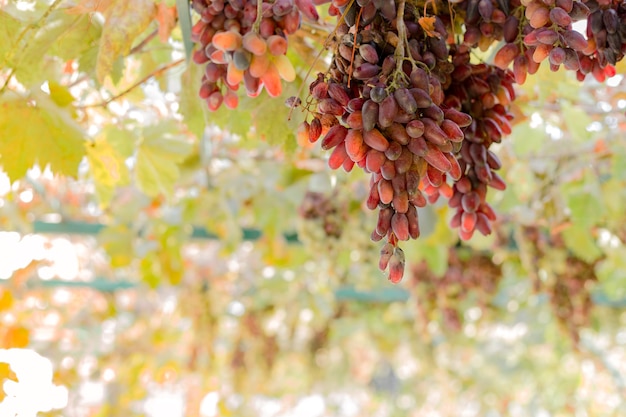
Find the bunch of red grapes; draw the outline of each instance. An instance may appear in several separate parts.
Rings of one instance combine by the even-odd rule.
[[[578,79],[582,81],[589,73],[602,83],[606,77],[615,75],[615,63],[622,59],[626,45],[626,5],[623,1],[603,0],[514,0],[510,1],[472,0],[465,0],[458,6],[465,11],[465,24],[464,43],[469,46],[485,49],[495,41],[504,40],[505,44],[495,56],[494,63],[501,68],[507,68],[512,62],[516,83],[523,84],[528,74],[534,74],[542,62],[547,60],[551,70],[557,71],[562,64],[568,70],[576,71]],[[574,22],[586,20],[587,38],[573,27]]]
[[[362,6],[353,2],[349,7],[356,11],[340,10],[347,17],[337,30],[338,42],[328,75],[320,74],[310,87],[311,100],[308,106],[313,108],[313,118],[308,127],[311,142],[321,137],[324,127],[328,128],[321,145],[323,149],[333,149],[328,162],[332,169],[342,167],[348,172],[356,165],[371,175],[367,208],[378,209],[378,222],[371,236],[374,241],[386,239],[380,255],[379,268],[389,271],[389,280],[399,282],[403,276],[405,259],[398,242],[418,238],[420,234],[417,208],[428,204],[422,190],[426,187],[440,187],[448,178],[458,181],[464,174],[455,154],[461,150],[464,137],[463,129],[472,124],[472,118],[466,113],[445,105],[445,87],[442,83],[453,70],[446,41],[448,34],[442,19],[435,18],[432,32],[428,33],[412,19],[404,20],[394,12],[385,13],[377,2],[372,1]],[[418,10],[407,4],[403,4],[407,18]],[[361,16],[353,20],[350,15]]]
[[[513,116],[509,108],[515,98],[514,83],[524,83],[528,74],[534,74],[545,60],[554,72],[561,67],[576,72],[580,81],[590,74],[600,81],[615,74],[614,64],[623,58],[626,48],[626,0],[464,0],[443,4],[407,2],[403,0],[331,0],[327,14],[337,17],[337,25],[328,40],[332,54],[328,71],[318,74],[309,87],[309,98],[303,103],[296,97],[288,98],[288,106],[300,106],[309,114],[297,133],[331,152],[327,163],[333,169],[342,168],[349,173],[356,166],[371,175],[367,208],[378,211],[378,221],[370,237],[375,241],[385,241],[380,253],[379,268],[386,271],[394,284],[403,278],[405,258],[399,242],[420,237],[418,209],[445,197],[455,211],[450,226],[459,229],[460,239],[470,239],[476,231],[488,236],[496,216],[486,199],[488,187],[503,191],[506,185],[497,172],[502,163],[489,147],[511,133]],[[315,7],[329,0],[193,0],[193,7],[202,16],[194,28],[194,39],[200,46],[193,56],[196,63],[206,64],[200,95],[213,111],[223,103],[230,107],[237,106],[237,90],[242,81],[249,96],[257,96],[264,86],[271,97],[281,94],[281,80],[292,81],[296,73],[286,56],[288,37],[299,28],[301,15],[314,20],[318,17]],[[484,50],[500,40],[504,43],[495,56],[493,64],[469,62],[472,47]],[[586,35],[578,31],[572,24],[586,19]]]
[[[288,47],[287,35],[295,33],[300,26],[302,15],[312,20],[318,20],[318,13],[310,0],[276,0],[272,2],[252,0],[193,0],[193,8],[201,16],[192,29],[192,40],[200,45],[193,55],[194,63],[206,65],[199,94],[201,98],[206,100],[209,110],[216,111],[223,103],[230,108],[236,108],[238,104],[237,92],[242,81],[248,96],[255,97],[259,95],[263,87],[272,98],[282,94],[282,80],[290,82],[295,80],[295,70],[286,55]]]

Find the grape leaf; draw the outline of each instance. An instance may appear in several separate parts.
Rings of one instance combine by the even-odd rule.
[[[62,24],[62,28],[48,52],[65,60],[73,60],[78,58],[79,62],[83,60],[85,54],[90,54],[94,56],[92,60],[94,64],[80,69],[84,71],[92,71],[95,67],[95,56],[97,55],[100,37],[102,33],[102,26],[97,19],[92,19],[89,15],[75,16],[69,16],[61,14],[53,24],[58,26]]]
[[[136,156],[135,176],[138,187],[146,194],[153,197],[162,193],[168,195],[173,189],[174,185],[180,174],[179,165],[191,151],[191,145],[188,141],[166,132],[173,130],[169,123],[164,123],[159,125],[145,128]]]
[[[199,65],[189,65],[186,71],[183,73],[181,81],[182,84],[180,94],[180,112],[184,119],[185,124],[189,130],[196,135],[196,137],[201,138],[206,125],[204,115],[205,109],[206,103],[198,97],[198,90],[200,86],[201,70]]]
[[[583,226],[575,224],[562,231],[562,235],[567,248],[571,250],[575,255],[586,262],[591,263],[602,256],[602,253],[598,247],[589,230]]]
[[[20,32],[21,26],[20,22],[4,11],[0,10],[0,67],[4,67],[6,63],[7,55],[12,49],[16,39]]]
[[[626,297],[626,276],[622,273],[626,268],[626,250],[623,246],[609,249],[606,258],[601,261],[596,265],[595,269],[600,285],[607,297],[611,300],[619,300]]]
[[[98,235],[98,241],[109,257],[112,268],[121,267],[130,265],[135,256],[135,252],[133,247],[134,235],[132,230],[125,225],[116,225],[103,228]]]
[[[149,0],[115,0],[113,5],[107,9],[106,18],[102,33],[96,67],[96,75],[99,82],[103,83],[105,78],[112,71],[114,63],[121,55],[125,55],[129,52],[135,38],[143,32],[148,27],[155,17],[156,11],[155,4]]]
[[[582,227],[591,227],[604,218],[604,207],[601,203],[601,197],[589,193],[584,191],[579,192],[568,195],[567,199],[567,203],[571,213],[571,220]]]
[[[27,170],[37,162],[42,168],[49,164],[54,173],[70,175],[76,175],[78,166],[84,154],[82,129],[74,122],[66,111],[59,108],[49,99],[40,96],[35,106],[24,99],[8,100],[0,101],[0,164],[12,181],[16,180],[24,176]]]
[[[527,120],[526,122],[516,125],[509,140],[512,145],[516,155],[521,157],[533,154],[540,150],[546,141],[545,132],[545,127],[542,123],[539,128],[532,128]]]
[[[28,32],[28,35],[24,37],[24,42],[19,45],[13,45],[9,51],[3,57],[6,65],[16,70],[16,76],[22,84],[28,86],[35,83],[40,83],[47,79],[56,78],[55,70],[59,67],[59,63],[51,60],[42,59],[51,49],[57,40],[63,33],[71,22],[71,18],[61,12],[56,12],[51,14],[45,24],[33,31]],[[14,36],[20,35],[21,30],[14,32]]]
[[[87,159],[90,166],[90,172],[94,180],[95,190],[101,205],[106,206],[110,202],[116,187],[127,184],[129,180],[129,175],[128,170],[125,164],[125,158],[108,139],[117,136],[119,130],[111,127],[107,129],[92,143],[86,146]]]
[[[53,101],[60,107],[65,107],[75,101],[75,99],[70,92],[68,88],[64,86],[53,80],[49,80],[48,85],[50,92],[50,96]]]
[[[576,106],[565,100],[560,100],[562,114],[564,123],[567,130],[574,140],[580,142],[584,142],[590,139],[591,135],[587,128],[593,121],[590,116],[586,113],[584,109],[579,106]]]

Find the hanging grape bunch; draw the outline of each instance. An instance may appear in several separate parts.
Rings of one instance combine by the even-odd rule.
[[[404,254],[398,242],[418,238],[420,234],[417,207],[424,207],[428,201],[421,191],[425,186],[439,187],[449,178],[459,180],[463,173],[455,155],[461,148],[464,137],[462,129],[473,122],[468,114],[444,105],[444,87],[438,74],[450,74],[454,68],[448,60],[447,32],[443,19],[433,17],[426,29],[416,22],[417,9],[403,2],[388,2],[379,7],[375,1],[361,6],[354,2],[349,10],[338,8],[345,16],[345,22],[337,28],[338,42],[328,76],[321,75],[309,86],[316,109],[309,128],[311,140],[317,140],[330,115],[335,117],[321,144],[323,149],[333,149],[328,163],[333,170],[342,167],[348,172],[356,165],[371,174],[368,208],[378,210],[378,222],[371,236],[374,241],[387,239],[380,253],[379,268],[389,271],[389,280],[399,283],[404,273]]]
[[[206,100],[209,110],[216,111],[223,103],[231,109],[237,107],[239,85],[243,82],[247,94],[252,97],[258,96],[264,86],[270,97],[280,96],[282,89],[282,80],[289,82],[295,80],[295,70],[286,55],[288,44],[287,36],[296,32],[300,25],[302,15],[311,20],[318,20],[318,14],[310,0],[277,0],[272,3],[254,0],[194,0],[192,4],[195,11],[201,16],[192,29],[192,40],[200,45],[193,55],[193,59],[196,64],[206,64],[199,95]]]
[[[329,168],[350,171],[356,166],[371,175],[367,208],[378,211],[378,221],[370,237],[375,241],[385,240],[380,253],[379,266],[395,284],[403,278],[405,258],[399,243],[419,236],[418,209],[445,197],[455,212],[450,226],[459,229],[460,239],[470,239],[476,231],[488,236],[497,215],[486,201],[487,189],[505,190],[505,182],[496,172],[502,165],[490,147],[511,133],[513,116],[509,108],[515,98],[514,83],[521,84],[546,61],[553,72],[562,67],[575,72],[580,81],[591,73],[599,82],[615,74],[614,66],[626,52],[626,1],[601,0],[467,0],[440,3],[399,0],[331,0],[327,14],[337,17],[337,25],[326,43],[332,55],[328,71],[318,74],[309,87],[309,97],[303,104],[295,96],[288,100],[289,107],[300,106],[308,113],[297,134],[315,142],[321,139],[321,149],[329,151]],[[295,71],[286,57],[287,37],[298,29],[301,15],[314,20],[319,16],[309,0],[193,0],[193,7],[202,17],[194,27],[194,40],[202,46],[194,53],[194,62],[206,65],[200,93],[213,111],[223,103],[229,107],[237,106],[237,90],[242,81],[249,96],[256,97],[264,86],[271,97],[281,94],[281,78],[289,82],[295,78]],[[487,49],[498,42],[503,42],[491,64],[469,62],[472,48]],[[586,19],[586,34],[581,33],[572,25]],[[317,6],[328,1],[314,0]]]
[[[515,97],[512,73],[486,64],[472,64],[468,47],[464,45],[454,46],[449,50],[454,68],[445,92],[444,106],[468,113],[472,118],[472,123],[464,131],[464,139],[459,152],[455,155],[459,162],[462,174],[455,182],[452,187],[444,181],[427,181],[424,186],[429,202],[435,202],[441,195],[449,199],[448,205],[457,211],[449,224],[454,228],[459,228],[459,236],[466,241],[471,238],[476,229],[485,236],[491,234],[491,222],[496,219],[495,212],[486,201],[488,187],[503,191],[506,187],[503,180],[496,172],[501,166],[499,159],[489,148],[494,143],[500,143],[503,137],[512,131],[511,121],[514,117],[509,111],[509,106]]]

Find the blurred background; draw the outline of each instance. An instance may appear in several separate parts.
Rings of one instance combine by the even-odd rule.
[[[0,416],[129,417],[185,417],[528,416],[625,416],[626,408],[626,89],[624,64],[617,67],[618,75],[602,84],[543,68],[517,91],[514,133],[494,148],[502,160],[506,191],[490,193],[489,200],[500,216],[492,235],[461,243],[448,224],[452,214],[443,200],[420,211],[422,238],[402,245],[408,261],[404,281],[393,286],[377,268],[380,245],[369,241],[377,216],[364,207],[369,181],[362,173],[331,172],[319,147],[296,140],[297,116],[288,121],[284,98],[297,93],[297,85],[286,88],[283,98],[241,102],[238,111],[207,114],[197,95],[197,68],[183,69],[184,47],[176,28],[163,39],[153,23],[136,48],[115,66],[113,78],[99,85],[93,78],[93,48],[97,46],[103,23],[88,13],[70,19],[63,9],[52,12],[26,37],[37,59],[25,60],[32,72],[21,69],[4,84],[17,91],[33,84],[33,94],[52,97],[54,110],[85,130],[90,140],[85,157],[77,156],[78,177],[72,179],[59,164],[0,174]],[[306,76],[314,48],[295,37],[300,52],[290,54],[300,80]],[[22,23],[37,21],[49,4],[41,1],[11,16],[25,16]],[[44,155],[49,139],[35,135],[24,149]],[[66,35],[53,47],[46,43],[60,27]],[[161,27],[172,9],[159,8]],[[309,26],[303,39],[320,38]],[[58,45],[72,47],[76,54],[68,56]]]

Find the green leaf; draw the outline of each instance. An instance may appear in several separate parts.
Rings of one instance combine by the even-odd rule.
[[[13,181],[23,177],[28,169],[37,163],[43,168],[48,165],[56,173],[76,176],[78,165],[84,155],[83,136],[83,131],[71,118],[68,112],[58,107],[48,98],[40,94],[36,105],[24,99],[8,100],[0,101],[0,163],[7,174]]]
[[[595,270],[602,289],[606,296],[611,300],[620,300],[626,298],[626,274],[623,273],[626,269],[626,248],[620,246],[609,251],[606,258],[596,265]]]
[[[582,142],[589,140],[592,134],[587,129],[593,120],[591,118],[582,107],[573,105],[569,102],[564,100],[560,100],[561,110],[566,129],[575,141]]]
[[[570,219],[576,224],[584,228],[588,228],[594,225],[604,217],[604,207],[600,202],[601,197],[585,191],[581,191],[567,196],[568,206],[571,212]]]
[[[179,165],[191,151],[191,144],[186,140],[168,133],[172,128],[171,124],[164,123],[159,125],[145,128],[136,156],[135,176],[138,187],[146,194],[152,197],[162,194],[169,195],[173,190],[174,185],[180,174]]]
[[[547,140],[545,132],[542,130],[545,128],[542,124],[539,128],[531,128],[529,122],[525,122],[515,126],[511,135],[510,139],[512,143],[516,156],[525,156],[529,154],[533,154],[540,150]]]
[[[606,217],[610,224],[613,224],[618,227],[622,224],[625,213],[624,206],[626,200],[623,182],[613,178],[601,184],[601,188],[604,207],[606,210]]]
[[[626,169],[623,168],[626,167],[626,150],[624,150],[622,146],[616,146],[612,155],[611,160],[611,174],[614,178],[619,180],[626,181]]]
[[[197,138],[202,138],[203,133],[206,125],[205,117],[206,107],[206,103],[198,97],[198,91],[200,86],[201,72],[201,67],[197,65],[193,64],[188,66],[186,71],[183,73],[181,81],[182,85],[182,89],[180,93],[180,112],[184,119],[185,124],[190,131],[195,134]]]
[[[110,258],[111,267],[122,267],[130,265],[135,255],[133,246],[134,236],[133,231],[124,225],[117,225],[104,228],[98,235],[98,241]]]
[[[563,231],[563,237],[566,247],[572,251],[577,257],[586,262],[590,263],[596,260],[602,256],[602,254],[590,232],[587,228],[577,224],[576,223]]]
[[[134,154],[138,139],[134,133],[129,130],[120,128],[113,126],[106,126],[101,134],[106,137],[106,141],[110,144],[121,157],[128,158]]]
[[[150,24],[154,19],[156,12],[156,8],[154,2],[150,0],[135,0],[131,1],[123,0],[117,0],[107,9],[106,18],[102,33],[96,67],[96,75],[99,82],[103,83],[107,75],[110,75],[114,67],[114,63],[122,56],[129,52],[133,42]]]
[[[90,14],[85,14],[77,16],[69,15],[64,12],[54,12],[59,16],[50,24],[61,28],[48,53],[59,57],[66,61],[81,57],[85,54],[93,51],[97,54],[100,38],[102,34],[102,25],[98,19],[94,19]],[[90,68],[80,68],[84,71],[89,71],[95,69],[95,65]]]
[[[288,153],[294,152],[297,148],[297,143],[295,135],[302,114],[296,111],[289,121],[289,108],[284,105],[286,98],[297,95],[298,83],[283,84],[283,95],[275,98],[269,97],[265,91],[256,98],[240,97],[239,106],[234,110],[228,109],[223,106],[215,112],[209,114],[209,121],[230,132],[250,141],[252,146],[257,147],[259,139],[266,141],[270,146],[278,146]]]

